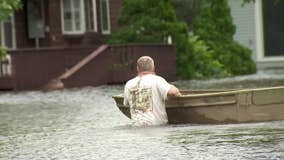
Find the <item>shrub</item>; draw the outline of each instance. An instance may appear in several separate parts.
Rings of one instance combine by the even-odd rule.
[[[183,79],[194,78],[221,77],[236,74],[243,74],[255,72],[255,65],[250,58],[251,54],[251,51],[233,40],[233,36],[235,32],[235,27],[233,24],[228,5],[226,0],[216,0],[208,1],[209,5],[202,10],[200,16],[193,22],[193,32],[189,35],[188,27],[186,23],[178,21],[174,11],[169,0],[123,0],[118,21],[121,28],[117,31],[113,32],[111,36],[108,38],[107,42],[111,44],[132,43],[165,43],[166,38],[171,35],[175,46],[176,55],[177,73],[178,77]]]
[[[237,42],[232,39],[236,29],[230,14],[230,9],[227,3],[227,0],[211,0],[208,5],[203,8],[200,15],[195,20],[193,24],[193,29],[194,33],[201,37],[199,39],[203,40],[210,50],[213,50],[213,58],[219,61],[223,65],[226,72],[233,75],[253,73],[256,71],[256,67],[254,63],[251,58],[251,50],[243,46]]]
[[[5,49],[0,45],[0,58],[6,57],[7,54]]]
[[[118,21],[118,22],[121,27],[120,29],[112,34],[107,41],[109,44],[120,43],[147,42],[148,43],[164,43],[170,34],[173,38],[174,43],[178,41],[178,34],[187,34],[187,27],[185,23],[177,21],[174,10],[172,8],[169,0],[123,0]]]
[[[200,40],[198,36],[197,36],[192,33],[190,33],[190,35],[187,41],[186,47],[185,48],[187,49],[184,54],[178,54],[178,56],[177,60],[178,66],[183,66],[177,68],[177,72],[180,78],[186,79],[189,78],[198,78],[217,77],[221,77],[230,75],[224,70],[224,67],[218,60],[214,59],[213,54],[214,56],[214,51],[209,49],[205,44],[204,41]]]

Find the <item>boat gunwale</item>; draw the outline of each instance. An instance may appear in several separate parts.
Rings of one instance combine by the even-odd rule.
[[[276,89],[284,89],[284,86],[279,86],[277,87],[272,87],[260,88],[244,89],[233,89],[229,91],[218,91],[211,93],[204,93],[190,94],[182,95],[175,97],[171,97],[171,99],[188,98],[195,98],[213,96],[226,96],[230,95],[246,93],[258,91],[262,91]],[[123,94],[120,94],[118,95],[111,96],[114,98],[123,98]],[[209,90],[203,90],[206,91],[211,91]],[[191,90],[194,91],[198,91],[196,90]]]
[[[190,94],[178,96],[177,98],[184,98],[197,97],[210,96],[227,95],[237,94],[246,93],[258,91],[262,91],[276,89],[284,89],[284,86],[280,86],[280,87],[259,88],[245,89],[235,90],[220,92],[212,93],[208,93],[194,94]]]

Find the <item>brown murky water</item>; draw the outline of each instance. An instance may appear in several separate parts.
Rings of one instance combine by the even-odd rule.
[[[115,86],[87,87],[85,88],[46,92],[38,92],[2,93],[0,96],[0,160],[91,160],[98,160],[102,159],[113,160],[121,159],[126,160],[139,159],[170,160],[199,159],[210,160],[214,159],[221,160],[227,159],[230,160],[248,159],[246,160],[265,160],[269,159],[280,160],[284,159],[284,121],[261,123],[235,124],[219,125],[171,125],[155,127],[140,128],[131,126],[131,121],[124,116],[117,108],[111,96],[122,92],[123,85],[117,85]],[[180,81],[174,83],[181,87],[188,88],[234,88],[264,86],[284,85],[284,78],[280,78],[274,77],[273,81],[269,75],[270,80],[250,77],[249,78],[241,77],[229,79],[201,81]]]

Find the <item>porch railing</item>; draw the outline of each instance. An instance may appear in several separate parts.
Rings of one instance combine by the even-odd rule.
[[[48,82],[59,77],[62,81],[65,88],[88,86],[95,86],[112,83],[123,83],[129,79],[136,75],[136,61],[140,56],[147,55],[152,57],[155,61],[157,73],[170,81],[175,80],[174,48],[172,45],[158,44],[124,44],[122,45],[111,45],[102,54],[97,54],[94,50],[98,49],[98,46],[59,48],[24,49],[19,49],[10,51],[12,66],[11,72],[7,71],[8,75],[12,74],[10,79],[14,90],[24,90],[43,89]]]
[[[11,59],[9,55],[8,57],[3,59],[4,58],[0,58],[0,78],[5,77],[10,77],[11,75]]]

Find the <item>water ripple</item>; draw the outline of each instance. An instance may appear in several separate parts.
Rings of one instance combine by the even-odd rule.
[[[0,160],[25,160],[29,159],[44,160],[98,160],[102,159],[113,160],[121,159],[128,160],[144,159],[163,160],[206,159],[210,160],[215,159],[259,159],[284,159],[284,121],[264,123],[237,124],[227,125],[172,125],[153,127],[134,127],[129,119],[128,119],[119,111],[111,97],[114,94],[118,94],[122,92],[123,86],[112,86],[90,87],[57,91],[41,92],[34,92],[2,93],[0,97]]]

